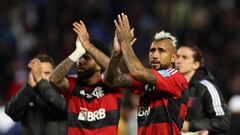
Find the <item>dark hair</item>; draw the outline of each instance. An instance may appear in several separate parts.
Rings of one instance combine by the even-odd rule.
[[[54,68],[54,62],[52,58],[53,57],[48,56],[50,55],[44,54],[38,54],[35,58],[39,59],[41,62],[49,62]]]
[[[201,50],[196,46],[190,45],[183,45],[178,48],[185,47],[186,47],[190,49],[194,52],[193,57],[194,61],[196,61],[200,63],[200,67],[203,67],[204,65],[204,58],[203,58]]]
[[[90,39],[90,42],[98,49],[102,52],[109,57],[111,56],[111,52],[109,48],[110,47],[108,47],[102,42],[98,40],[94,39]]]

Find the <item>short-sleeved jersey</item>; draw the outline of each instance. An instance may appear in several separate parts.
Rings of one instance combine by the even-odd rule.
[[[189,93],[187,89],[188,85],[187,81],[184,77],[179,71],[175,69],[161,70],[157,71],[152,69],[153,74],[157,77],[156,85],[143,84],[133,79],[132,83],[138,88],[132,91],[134,94],[141,94],[138,109],[138,134],[141,135],[180,135],[183,122],[185,118],[187,102],[188,101]]]
[[[70,77],[68,78],[69,84],[69,91],[65,96],[68,102],[68,135],[112,135],[117,134],[117,126],[119,121],[121,100],[122,95],[120,90],[118,89],[111,88],[107,86],[101,81],[94,85],[88,86],[82,85],[77,82],[77,78]]]

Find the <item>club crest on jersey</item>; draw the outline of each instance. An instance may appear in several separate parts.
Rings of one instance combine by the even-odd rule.
[[[105,118],[106,116],[105,109],[103,108],[101,108],[92,112],[93,111],[88,111],[88,109],[86,108],[82,108],[81,106],[80,111],[78,116],[78,120],[83,121],[88,121],[90,122],[100,120]]]
[[[146,92],[150,92],[154,90],[155,90],[155,86],[146,84],[144,87],[144,89]]]
[[[103,92],[102,87],[96,87],[92,93],[92,95],[98,98],[100,98],[100,97],[104,96],[104,90]]]
[[[86,90],[81,90],[80,89],[79,94],[84,96],[88,98],[94,98],[92,97],[102,98],[100,97],[104,96],[104,90],[103,92],[102,87],[96,87],[93,91],[92,93],[88,93],[84,91]]]

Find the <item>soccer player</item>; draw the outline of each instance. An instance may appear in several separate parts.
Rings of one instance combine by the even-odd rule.
[[[84,23],[82,21],[74,23],[74,30],[78,35],[76,46],[76,50],[67,58],[60,63],[51,75],[50,80],[55,85],[63,92],[67,99],[68,103],[68,135],[117,135],[118,124],[120,115],[120,109],[122,93],[119,89],[112,88],[104,84],[102,80],[102,73],[108,64],[110,52],[103,45],[93,41],[94,40],[89,40],[89,36]],[[70,77],[64,78],[75,63],[77,63],[77,77]]]
[[[229,112],[226,105],[221,92],[217,86],[213,77],[209,71],[203,66],[204,64],[202,54],[200,50],[196,46],[192,46],[184,45],[177,50],[177,54],[176,65],[179,70],[186,78],[188,80],[190,93],[190,98],[188,106],[187,114],[186,119],[184,122],[182,131],[187,132],[189,131],[194,132],[192,131],[208,130],[209,135],[214,135],[223,134],[228,131],[230,124]]]
[[[52,58],[44,54],[38,55],[33,59],[29,62],[28,67],[31,69],[29,73],[27,83],[21,88],[17,94],[10,99],[5,108],[5,112],[15,121],[20,121],[22,125],[22,134],[25,135],[66,135],[67,131],[66,124],[66,118],[67,104],[65,98],[62,97],[47,80],[49,76],[53,69],[53,62]]]
[[[151,135],[155,134],[164,135],[180,135],[183,122],[185,118],[186,108],[187,103],[188,99],[188,90],[184,90],[188,88],[187,82],[183,75],[177,70],[173,68],[173,66],[176,56],[176,39],[169,33],[163,31],[156,34],[152,43],[150,47],[149,54],[149,61],[151,68],[145,68],[136,56],[132,48],[131,43],[135,39],[130,33],[130,28],[128,18],[125,14],[118,15],[118,21],[115,21],[115,25],[117,30],[117,37],[119,41],[118,46],[115,46],[116,50],[112,55],[110,62],[105,72],[104,81],[109,85],[116,87],[125,87],[133,89],[134,93],[140,94],[140,99],[138,109],[138,135]],[[117,72],[117,66],[122,54],[129,70],[129,74],[125,74]]]

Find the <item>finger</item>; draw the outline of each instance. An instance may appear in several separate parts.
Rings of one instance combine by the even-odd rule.
[[[32,64],[30,63],[28,63],[28,68],[30,68],[31,70]]]
[[[83,31],[86,37],[87,35],[87,38],[89,38],[89,34],[87,30],[87,28],[83,21],[81,20],[80,22],[82,26],[82,33]]]
[[[127,27],[130,28],[130,25],[129,20],[127,15],[124,15],[125,21]]]
[[[79,24],[77,23],[79,22],[74,22],[73,25],[77,30],[80,30],[81,28]]]
[[[33,80],[33,76],[32,72],[33,71],[29,72],[28,77],[31,81]]]
[[[76,32],[77,35],[80,35],[82,34],[75,28],[72,29]],[[78,36],[78,37],[79,37],[80,36]]]
[[[77,41],[78,39],[81,43],[83,41],[82,34],[82,33],[78,31],[74,28],[72,29],[77,33],[78,37],[77,35]]]
[[[116,31],[121,29],[119,27],[119,26],[116,20],[114,20],[115,28],[116,26]]]
[[[131,42],[129,43],[132,45],[136,42],[137,38],[133,38]]]
[[[124,13],[121,13],[121,16],[123,23],[124,28],[126,25],[127,27],[126,23],[126,19]]]
[[[29,63],[32,65],[35,63],[33,59],[32,60],[31,59]]]
[[[133,27],[130,31],[132,37],[134,37],[134,29]]]
[[[114,39],[117,38],[117,30],[115,28]]]
[[[77,26],[72,29],[80,36],[84,35],[83,34],[83,33],[81,29],[82,28],[78,28],[80,27],[76,24],[75,25]]]
[[[31,61],[33,65],[40,65],[41,63],[39,59],[35,58]]]
[[[32,77],[33,76],[31,70],[29,73],[29,77]]]
[[[82,28],[86,33],[87,31],[86,27],[83,21],[81,19],[80,22]]]
[[[123,23],[122,19],[120,15],[118,15],[119,28],[122,28],[123,27]]]
[[[77,22],[74,23],[74,28],[79,32],[77,33],[82,34],[83,33],[83,29],[85,29],[81,26],[82,25]]]
[[[41,63],[40,59],[36,58],[32,59],[38,63]]]

